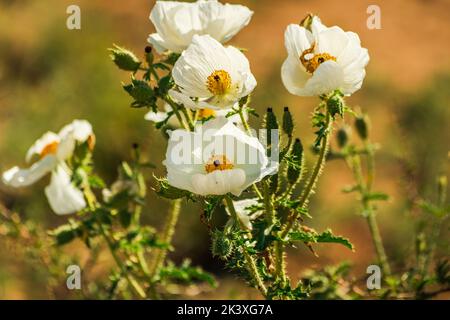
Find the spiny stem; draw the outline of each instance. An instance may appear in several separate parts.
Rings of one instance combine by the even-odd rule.
[[[259,290],[264,297],[267,295],[267,290],[262,280],[258,270],[254,259],[248,252],[244,244],[241,249],[244,256],[246,262],[246,266],[253,280],[256,284]],[[225,196],[225,201],[230,211],[230,214],[241,229],[244,229],[238,217],[232,200],[229,196]]]
[[[359,188],[361,195],[361,200],[365,217],[368,224],[372,239],[374,245],[378,260],[385,275],[390,275],[391,272],[386,253],[385,252],[381,236],[374,212],[369,199],[367,196],[371,191],[371,187],[373,183],[374,175],[374,165],[373,152],[368,152],[368,164],[367,181],[364,182],[361,165],[361,157],[358,155],[354,155],[350,157],[349,164],[351,168],[356,182]]]
[[[182,127],[187,130],[192,130],[189,125],[185,122],[181,114],[179,109],[180,109],[177,103],[175,103],[169,95],[167,95],[164,97],[164,101],[165,101],[171,106],[173,111],[179,122]]]
[[[160,236],[160,240],[169,246],[172,241],[173,236],[177,222],[179,217],[181,204],[181,199],[176,199],[169,204],[171,204],[169,210],[164,229]],[[156,278],[157,274],[162,266],[167,255],[167,248],[162,248],[157,251],[154,259],[149,269],[149,275],[150,279],[154,280]]]
[[[84,194],[88,204],[89,209],[94,216],[98,225],[100,232],[108,246],[110,252],[117,266],[118,266],[125,278],[138,295],[142,298],[146,298],[147,297],[144,290],[142,288],[137,282],[132,275],[129,274],[127,269],[118,256],[115,250],[114,245],[95,212],[96,208],[96,200],[95,196],[88,185],[84,189]]]
[[[306,186],[300,198],[299,203],[299,207],[304,208],[307,206],[310,197],[314,190],[317,183],[319,177],[322,171],[326,161],[326,156],[328,151],[330,138],[332,131],[332,118],[328,110],[326,116],[326,121],[325,125],[326,129],[325,135],[322,140],[320,151],[315,166]],[[280,234],[283,239],[287,235],[294,225],[296,220],[298,216],[298,212],[292,212],[292,213],[286,225]]]
[[[275,273],[277,278],[284,282],[286,281],[286,263],[284,249],[283,244],[280,242],[276,242],[275,245]]]

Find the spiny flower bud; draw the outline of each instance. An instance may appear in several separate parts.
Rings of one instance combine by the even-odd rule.
[[[267,136],[267,143],[268,149],[272,150],[272,130],[277,130],[279,129],[279,125],[275,114],[273,111],[273,109],[269,107],[267,110],[264,121],[264,128],[268,131],[266,132]]]
[[[326,101],[328,111],[331,115],[333,118],[337,114],[341,116],[342,117],[344,113],[344,108],[345,104],[343,98],[343,94],[338,90],[337,90],[333,92],[333,93]]]
[[[114,48],[110,48],[109,51],[111,52],[110,56],[114,63],[121,69],[127,71],[132,71],[134,72],[138,70],[141,64],[141,63],[137,57],[130,51],[121,47],[114,45]]]
[[[338,145],[340,148],[344,148],[347,144],[351,133],[351,130],[349,126],[345,125],[338,129],[336,137]]]
[[[293,184],[297,183],[301,176],[303,167],[303,147],[301,141],[297,138],[294,143],[292,149],[292,164],[291,161],[288,165],[287,174],[288,183]]]
[[[292,115],[290,112],[288,107],[285,107],[284,110],[283,117],[283,121],[282,126],[283,130],[288,136],[292,136],[294,127],[292,116]]]
[[[356,116],[355,122],[354,124],[359,137],[364,140],[365,140],[368,138],[370,126],[370,122],[369,118],[366,115]]]
[[[229,238],[224,232],[219,230],[215,230],[212,235],[212,248],[211,246],[213,256],[216,256],[220,258],[225,260],[226,259],[230,256],[233,250],[233,244],[231,240]]]

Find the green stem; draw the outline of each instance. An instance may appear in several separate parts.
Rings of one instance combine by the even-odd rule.
[[[181,199],[177,199],[172,201],[169,210],[164,229],[160,236],[160,240],[166,244],[170,246],[178,219],[179,218],[181,203]],[[167,255],[167,248],[157,249],[156,255],[149,269],[149,276],[152,281],[154,281],[160,269],[163,265],[165,259]]]
[[[266,297],[267,293],[267,290],[262,280],[258,270],[254,259],[248,252],[244,244],[241,249],[244,256],[247,268],[251,276],[257,287],[263,296]],[[232,200],[229,196],[225,196],[225,201],[227,205],[234,220],[242,230],[245,230],[245,226],[244,228],[239,220]]]
[[[282,283],[286,281],[286,263],[284,250],[283,243],[279,241],[275,243],[275,274],[278,279],[281,279]]]
[[[319,155],[312,173],[304,190],[299,200],[299,207],[305,208],[307,205],[310,197],[314,191],[319,177],[323,170],[326,160],[326,156],[328,151],[330,138],[332,131],[332,118],[329,112],[327,112],[326,117],[326,130],[324,138],[322,140],[321,147],[319,153]],[[283,239],[287,235],[294,225],[296,221],[298,216],[298,212],[292,212],[292,213],[286,225],[282,231],[281,236]]]
[[[374,165],[373,152],[368,152],[368,166],[367,181],[365,184],[363,177],[361,163],[361,157],[358,155],[354,155],[350,157],[350,161],[348,161],[350,165],[356,182],[359,188],[364,215],[368,224],[370,232],[378,260],[385,275],[390,275],[391,272],[387,257],[383,244],[382,239],[373,209],[367,196],[371,191],[371,187],[373,183],[374,173]]]
[[[115,262],[130,285],[141,298],[146,298],[145,292],[142,288],[137,282],[132,275],[129,274],[127,269],[118,256],[115,250],[114,245],[95,212],[96,210],[96,200],[95,196],[89,186],[86,186],[84,190],[84,194],[88,204],[90,210],[94,216],[98,225],[100,232],[108,246],[110,252]]]
[[[173,111],[179,122],[182,127],[187,130],[191,130],[189,126],[184,120],[180,112],[178,104],[173,101],[171,97],[167,95],[167,96],[164,97],[164,101],[165,101],[171,106]]]
[[[191,112],[189,110],[184,107],[183,107],[181,108],[180,108],[182,112],[187,120],[190,131],[194,131],[195,129],[195,127]]]

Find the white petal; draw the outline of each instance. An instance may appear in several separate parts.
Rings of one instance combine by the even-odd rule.
[[[282,66],[281,71],[282,81],[287,90],[292,94],[301,96],[304,95],[303,89],[306,83],[311,77],[311,75],[305,71],[304,67],[300,63],[299,59],[294,58],[290,55],[284,62]]]
[[[159,34],[155,33],[151,34],[150,34],[147,41],[152,45],[159,54],[163,54],[167,49],[167,43],[163,40]]]
[[[245,182],[246,178],[244,170],[240,169],[233,169],[229,170],[217,170],[210,173],[204,174],[196,174],[192,176],[192,183],[195,193],[202,196],[211,195],[224,195],[228,193],[231,193],[237,196],[243,191],[242,186]]]
[[[323,24],[318,16],[314,16],[312,21],[311,24],[311,30],[315,38],[316,37],[317,37],[319,33],[327,29],[327,27]]]
[[[347,46],[350,40],[346,32],[345,32],[340,28],[336,26],[331,27],[319,33],[318,38],[318,46],[316,51],[320,53],[326,53],[330,54],[335,57],[339,56]]]
[[[295,24],[290,24],[287,28],[285,32],[285,46],[289,55],[298,59],[306,49],[309,49],[314,41],[314,39],[311,32],[300,26]]]
[[[168,116],[168,113],[166,112],[156,111],[158,112],[150,111],[149,112],[145,114],[144,119],[156,123],[164,121]]]
[[[59,166],[53,171],[50,185],[45,188],[45,193],[52,209],[57,215],[64,215],[78,212],[86,207],[86,203],[82,192],[73,185],[70,180],[70,177],[62,166]]]
[[[48,173],[55,167],[56,163],[56,157],[53,155],[48,155],[39,161],[33,164],[30,168],[26,169],[21,169],[17,167],[14,167],[7,171],[3,173],[2,178],[4,184],[14,187],[22,187],[30,185],[34,183]]]
[[[341,89],[344,84],[344,75],[343,70],[335,61],[329,60],[320,65],[316,70],[311,78],[307,82],[304,89],[302,91],[303,95],[310,96],[317,96],[323,94],[327,94],[337,89]]]
[[[59,133],[59,135],[62,139],[67,136],[70,135],[77,141],[82,143],[86,141],[93,133],[92,126],[88,121],[84,120],[73,120],[71,123],[63,127]]]
[[[32,145],[27,152],[26,157],[26,162],[30,162],[31,159],[33,155],[39,155],[47,145],[49,145],[55,142],[59,142],[60,141],[60,137],[55,133],[48,131],[50,132],[47,132]]]

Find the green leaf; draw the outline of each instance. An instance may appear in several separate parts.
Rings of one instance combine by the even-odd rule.
[[[380,192],[373,192],[369,194],[367,194],[363,197],[367,200],[372,201],[385,201],[389,200],[389,196],[387,194]]]
[[[301,241],[305,243],[335,243],[340,244],[348,248],[354,252],[354,247],[352,243],[348,239],[341,236],[337,236],[333,234],[331,230],[329,229],[320,234],[314,230],[309,228],[301,230],[296,230],[288,234],[288,239],[292,241]]]
[[[75,224],[76,225],[70,224],[64,224],[55,229],[51,231],[49,231],[49,235],[50,235],[54,237],[57,245],[60,246],[67,244],[74,240],[74,239],[78,237],[78,229],[79,225]]]
[[[191,284],[195,282],[204,282],[208,283],[212,287],[217,287],[217,283],[213,275],[205,271],[200,267],[195,267],[191,266],[191,261],[186,259],[180,266],[176,266],[171,262],[167,263],[169,264],[161,269],[159,274],[161,279],[165,281],[178,282],[186,284]]]
[[[157,177],[158,183],[158,190],[156,190],[156,193],[160,196],[167,199],[178,199],[186,197],[186,198],[190,199],[192,198],[192,194],[188,191],[182,190],[172,186],[168,183],[166,179],[158,179]]]

